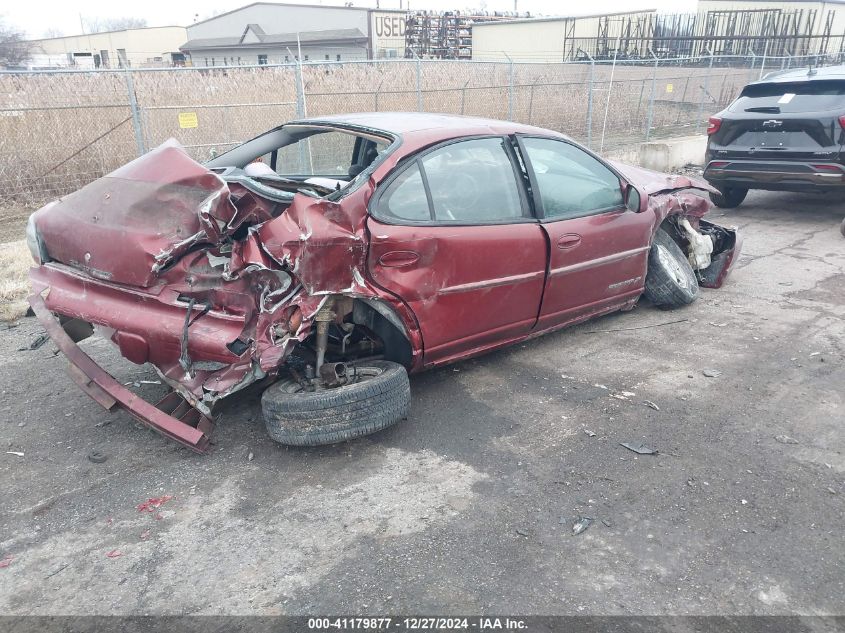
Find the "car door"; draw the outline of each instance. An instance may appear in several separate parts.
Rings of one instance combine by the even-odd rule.
[[[542,226],[548,236],[550,248],[548,274],[537,328],[543,329],[583,319],[618,307],[643,291],[653,218],[626,208],[624,201],[624,182],[609,166],[583,149],[565,140],[521,135],[518,142],[524,157]]]
[[[547,252],[545,237],[529,206],[520,172],[516,169],[514,147],[508,138],[497,136],[466,139],[437,146],[404,163],[379,188],[370,203],[368,268],[374,281],[406,302],[416,315],[423,338],[425,365],[436,364],[513,340],[530,332],[536,321],[544,285]]]

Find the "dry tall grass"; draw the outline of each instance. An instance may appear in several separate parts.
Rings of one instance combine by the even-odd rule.
[[[147,150],[174,136],[200,161],[296,116],[296,68],[286,67],[136,70],[129,76],[123,72],[0,74],[0,189],[4,195],[4,207],[32,210],[49,200],[73,191],[136,157],[137,149],[128,89],[131,83],[139,109],[143,140]],[[592,95],[591,137],[596,148],[603,127],[608,139],[605,148],[642,139],[652,93],[654,104],[651,120],[656,132],[687,131],[731,100],[741,86],[756,76],[751,69],[663,66],[655,69],[651,63],[621,64],[613,70],[607,65],[541,63],[514,65],[512,76],[510,64],[443,61],[395,61],[330,64],[308,64],[303,67],[306,114],[313,116],[359,111],[416,111],[420,105],[424,111],[507,118],[510,110],[515,121],[562,131],[583,142],[588,138],[587,106]],[[196,112],[199,125],[193,129],[179,127],[179,112]],[[417,85],[423,94],[418,103]]]
[[[0,320],[11,321],[24,315],[28,307],[26,300],[29,289],[28,270],[33,262],[27,246],[24,240],[0,244]]]

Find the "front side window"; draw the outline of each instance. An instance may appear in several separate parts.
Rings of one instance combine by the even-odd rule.
[[[534,173],[545,219],[562,219],[580,217],[619,208],[623,205],[623,197],[619,178],[601,162],[582,150],[566,142],[549,139],[533,138],[523,138],[522,143]]]
[[[389,221],[393,219],[404,221],[467,224],[499,223],[518,220],[525,217],[517,179],[503,137],[468,140],[449,144],[421,156],[388,185],[377,206],[376,214]]]

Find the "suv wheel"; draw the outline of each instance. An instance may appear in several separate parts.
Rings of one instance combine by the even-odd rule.
[[[709,193],[710,200],[718,207],[723,208],[736,208],[743,202],[749,189],[737,187],[727,187],[720,190],[719,194]]]

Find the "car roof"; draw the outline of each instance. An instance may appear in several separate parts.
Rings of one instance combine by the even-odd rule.
[[[840,65],[836,66],[794,69],[778,71],[770,73],[761,79],[750,83],[749,85],[759,85],[763,84],[826,80],[835,79],[845,79],[845,65]]]
[[[430,138],[446,139],[472,135],[528,133],[561,136],[559,133],[533,126],[494,119],[435,113],[411,112],[363,112],[310,118],[292,121],[293,124],[319,124],[348,125],[368,128],[375,131],[383,131],[395,136],[410,137],[424,136]]]

